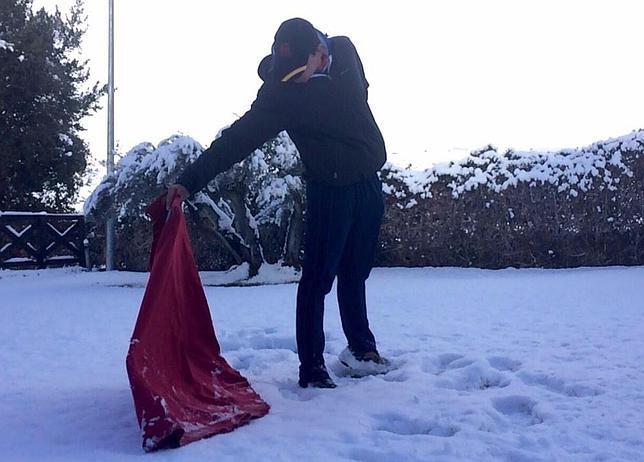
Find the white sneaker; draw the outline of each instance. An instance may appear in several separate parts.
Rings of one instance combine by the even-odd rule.
[[[348,370],[349,375],[356,377],[362,377],[370,375],[385,374],[393,369],[390,361],[382,356],[376,351],[372,351],[364,353],[359,353],[353,352],[348,346],[340,354],[338,358],[340,363]]]

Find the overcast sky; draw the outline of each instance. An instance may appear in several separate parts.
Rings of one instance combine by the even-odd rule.
[[[425,167],[437,161],[462,157],[466,151],[491,143],[499,147],[546,149],[583,146],[599,139],[625,134],[644,125],[644,25],[644,2],[636,0],[586,1],[453,0],[447,1],[283,1],[115,0],[116,72],[116,138],[122,152],[143,141],[157,142],[177,131],[189,135],[207,146],[221,127],[227,125],[248,109],[261,83],[256,73],[257,64],[269,51],[273,35],[282,20],[299,15],[330,35],[349,35],[358,48],[370,84],[370,104],[385,137],[391,161]],[[88,29],[84,46],[95,79],[107,82],[107,46],[108,0],[87,0]],[[104,159],[106,148],[106,118],[104,110],[86,122],[88,139],[94,155]],[[35,6],[69,8],[70,0],[34,0]]]

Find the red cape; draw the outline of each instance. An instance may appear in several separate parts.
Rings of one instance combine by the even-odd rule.
[[[165,194],[155,200],[146,210],[153,223],[153,240],[150,261],[150,275],[130,345],[126,363],[137,415],[143,438],[143,448],[148,451],[169,447],[177,447],[202,438],[229,431],[267,413],[270,408],[251,387],[248,382],[221,357],[208,306],[194,260],[180,201],[176,200],[168,214],[165,209]]]

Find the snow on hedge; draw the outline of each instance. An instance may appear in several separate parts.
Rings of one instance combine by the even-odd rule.
[[[532,186],[547,184],[556,185],[560,192],[567,192],[571,197],[576,197],[580,191],[586,192],[595,185],[602,189],[615,190],[620,181],[619,175],[632,176],[632,171],[622,162],[622,153],[644,151],[644,130],[639,130],[628,135],[595,143],[587,147],[579,149],[568,149],[557,152],[515,151],[500,153],[491,146],[473,153],[461,160],[435,164],[432,168],[421,171],[413,171],[387,163],[385,179],[397,179],[403,182],[411,195],[419,194],[421,198],[431,197],[431,186],[440,180],[446,182],[454,198],[460,197],[463,193],[482,187],[498,193],[522,183]],[[385,183],[383,187],[385,193],[392,194],[399,198],[405,197],[409,194]],[[408,206],[416,205],[410,202]]]
[[[86,216],[96,207],[98,201],[107,193],[117,195],[129,187],[138,179],[144,179],[158,185],[165,185],[169,183],[169,176],[175,173],[178,163],[189,163],[194,161],[203,150],[202,146],[190,136],[174,135],[159,143],[158,148],[148,142],[141,143],[135,146],[124,156],[118,161],[113,172],[102,181],[85,202],[83,211]],[[124,216],[128,213],[127,202],[118,205],[117,217]]]
[[[214,250],[204,249],[204,264],[219,269],[248,260],[251,276],[256,274],[261,264],[283,262],[290,265],[296,264],[299,253],[300,226],[303,212],[303,185],[299,155],[288,135],[284,132],[251,153],[245,160],[218,175],[203,189],[190,198],[186,203],[202,225],[194,230],[197,241],[207,242],[215,237],[221,245]],[[159,143],[158,147],[146,142],[136,145],[117,163],[113,172],[104,178],[85,203],[84,212],[89,222],[99,226],[109,213],[115,213],[119,233],[128,236],[128,241],[144,241],[149,233],[145,211],[150,202],[165,191],[167,186],[176,182],[182,172],[205,151],[197,141],[187,136],[175,135]],[[141,261],[140,249],[123,244],[121,266],[136,265]]]
[[[185,166],[193,162],[205,149],[195,140],[188,136],[174,135],[160,142],[158,148],[148,142],[140,143],[131,149],[118,161],[112,174],[104,179],[85,202],[84,211],[86,215],[96,207],[98,199],[107,193],[114,195],[123,191],[138,178],[146,178],[149,182],[159,185],[167,185],[175,179]],[[303,188],[301,177],[288,173],[296,170],[299,162],[299,155],[294,145],[285,133],[281,133],[277,138],[266,144],[272,149],[270,153],[257,149],[246,159],[247,167],[258,184],[255,200],[258,208],[266,211],[268,215],[274,215],[275,207],[282,203],[291,191]],[[219,209],[199,194],[194,200],[201,203],[208,202],[215,210]],[[116,216],[124,216],[127,212],[120,206]],[[267,219],[263,213],[261,219]],[[210,191],[214,189],[211,182]]]
[[[13,44],[2,39],[0,39],[0,49],[3,49],[8,50],[11,52],[15,51],[14,50],[14,46]]]
[[[431,189],[433,184],[442,181],[450,188],[455,200],[466,192],[484,187],[493,192],[499,193],[523,183],[533,186],[548,184],[555,185],[560,192],[564,192],[573,197],[594,187],[616,190],[621,175],[632,176],[632,172],[622,159],[622,153],[644,151],[644,129],[625,136],[601,141],[580,149],[567,149],[556,152],[512,151],[501,153],[491,146],[472,153],[461,160],[439,163],[428,169],[421,171],[406,169],[390,163],[386,164],[383,185],[384,192],[400,198],[416,195],[423,199],[432,197]],[[95,207],[97,198],[109,189],[111,194],[117,193],[138,177],[145,177],[159,185],[168,184],[168,176],[176,176],[177,170],[196,159],[204,148],[190,136],[175,135],[159,143],[158,147],[146,142],[133,147],[118,163],[113,174],[105,179],[86,201],[84,209],[86,215]],[[277,168],[291,171],[299,161],[297,150],[287,135],[281,134],[273,142],[269,161],[266,153],[259,149],[253,152],[247,160],[250,171],[259,178],[256,200],[258,207],[274,217],[274,208],[270,204],[281,204],[289,193],[303,187],[301,178],[290,174],[280,175],[273,171]],[[397,189],[391,180],[399,180],[406,186],[407,191]],[[122,204],[116,216],[123,216],[127,213]],[[418,203],[412,198],[404,207],[410,208]],[[267,219],[262,212],[260,219]]]
[[[139,175],[147,176],[156,174],[156,184],[164,184],[169,173],[175,170],[178,156],[185,156],[187,161],[191,162],[196,159],[203,149],[199,143],[190,137],[176,135],[161,142],[157,149],[150,143],[142,143],[136,146],[125,156],[119,162],[118,175],[115,187],[118,188],[128,183],[132,177]]]
[[[522,266],[571,266],[583,264],[639,264],[641,260],[637,230],[641,228],[641,173],[644,150],[644,130],[624,136],[595,143],[587,147],[556,152],[516,151],[499,152],[491,146],[480,150],[461,160],[438,164],[424,171],[416,171],[387,164],[380,173],[388,205],[381,233],[383,265],[477,265],[485,267]],[[262,264],[283,261],[295,266],[299,261],[304,218],[305,198],[300,157],[288,135],[282,133],[227,171],[220,174],[187,202],[193,219],[199,225],[193,230],[205,268],[223,269],[243,261],[249,262],[253,275]],[[182,171],[203,152],[202,146],[189,136],[175,135],[163,141],[156,147],[150,143],[141,143],[130,150],[117,164],[113,173],[106,177],[86,201],[84,212],[97,227],[113,209],[120,231],[132,245],[122,244],[121,267],[141,270],[145,256],[140,244],[147,239],[149,232],[145,211],[148,204],[178,178]],[[487,242],[487,236],[475,233],[491,227],[503,235],[502,244]],[[527,230],[520,223],[540,223]],[[554,246],[558,249],[556,254],[547,252]],[[208,245],[215,238],[218,245]]]

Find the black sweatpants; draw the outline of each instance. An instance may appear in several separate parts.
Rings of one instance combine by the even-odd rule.
[[[302,371],[307,371],[318,365],[324,364],[323,354],[325,342],[323,329],[324,299],[331,289],[336,275],[338,300],[343,329],[349,345],[352,349],[363,352],[376,350],[375,338],[369,327],[366,303],[365,282],[370,273],[378,241],[379,230],[384,210],[382,187],[378,175],[374,174],[358,183],[340,187],[311,182],[307,183],[307,205],[302,276],[298,287],[296,324],[298,353]]]

